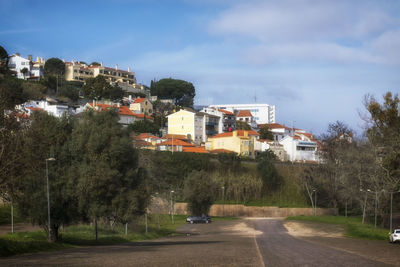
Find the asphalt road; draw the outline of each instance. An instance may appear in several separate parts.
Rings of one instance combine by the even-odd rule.
[[[295,238],[287,234],[287,230],[283,225],[281,220],[273,219],[266,219],[262,220],[253,220],[254,228],[263,233],[256,236],[257,245],[263,259],[265,266],[389,266],[383,263],[367,259],[360,256],[337,249],[319,245]]]
[[[219,221],[208,224],[185,225],[179,230],[185,235],[145,242],[141,242],[110,246],[88,247],[71,249],[55,252],[39,253],[0,259],[0,266],[386,266],[379,262],[369,260],[360,256],[291,237],[287,233],[280,219],[259,219],[253,220]]]

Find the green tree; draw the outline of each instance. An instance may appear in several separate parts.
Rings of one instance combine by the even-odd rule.
[[[7,73],[8,69],[8,54],[6,50],[1,46],[0,47],[0,73],[3,74]]]
[[[23,98],[29,100],[39,100],[43,99],[46,95],[47,89],[43,84],[36,82],[31,82],[25,81],[27,82],[22,83],[23,93]]]
[[[259,130],[260,137],[258,138],[263,139],[275,140],[274,139],[274,137],[272,133],[268,127],[266,126],[262,126]]]
[[[48,162],[48,174],[49,182],[51,223],[50,227],[51,231],[51,240],[56,242],[59,238],[58,231],[60,226],[74,222],[78,219],[77,212],[77,201],[75,190],[76,176],[71,174],[71,158],[68,150],[72,129],[70,121],[66,117],[59,119],[44,112],[37,112],[33,114],[32,122],[25,135],[24,140],[22,154],[24,160],[19,163],[22,170],[17,180],[16,187],[18,190],[14,197],[20,211],[25,217],[30,219],[32,222],[41,226],[47,231],[49,231],[48,226],[46,188],[46,159],[52,157],[56,158],[56,161]]]
[[[129,136],[125,134],[118,122],[118,114],[113,110],[102,112],[101,113],[93,112],[84,113],[83,118],[76,123],[72,137],[72,158],[74,159],[79,179],[76,184],[80,211],[95,221],[97,240],[97,222],[99,218],[104,217],[116,216],[120,219],[127,218],[131,215],[133,207],[125,211],[127,214],[121,214],[121,210],[127,204],[123,201],[127,201],[132,204],[135,200],[141,199],[134,207],[135,212],[142,212],[143,205],[139,204],[145,202],[142,198],[148,198],[147,191],[138,192],[141,187],[143,179],[137,174],[137,154],[133,148]],[[131,194],[135,191],[135,197]]]
[[[257,167],[258,172],[262,179],[263,183],[263,190],[262,188],[263,193],[275,191],[281,187],[283,183],[283,179],[279,174],[272,160],[269,159],[264,157],[258,164]]]
[[[252,129],[250,125],[247,123],[243,121],[238,120],[237,122],[236,120],[236,129],[239,130],[250,130]]]
[[[55,76],[63,76],[65,72],[65,63],[61,60],[57,58],[51,58],[47,60],[44,66],[44,72],[46,76],[50,76],[48,75]]]
[[[93,62],[89,65],[92,66],[100,66],[101,64],[97,62]]]
[[[87,79],[85,85],[82,87],[83,93],[86,98],[99,100],[103,98],[109,99],[112,100],[117,100],[122,98],[124,93],[122,89],[118,86],[114,86],[110,85],[108,81],[106,80],[104,76],[100,75],[96,76],[98,77]]]
[[[128,131],[130,132],[132,131],[139,134],[140,133],[149,133],[158,134],[160,129],[160,127],[150,120],[139,120],[141,121],[136,121],[128,126]]]
[[[195,88],[192,83],[186,81],[170,78],[162,79],[156,82],[152,81],[150,89],[152,95],[157,95],[161,99],[174,99],[176,105],[189,107],[193,107],[193,102],[195,95]]]
[[[22,72],[24,79],[29,71],[28,68],[24,67],[25,68],[21,69],[21,74]]]
[[[194,171],[188,175],[185,181],[184,190],[184,194],[186,199],[188,203],[188,210],[191,214],[195,215],[208,214],[211,206],[214,202],[215,196],[216,196],[217,186],[214,182],[209,176],[207,172],[201,171]]]
[[[59,90],[59,96],[63,96],[68,98],[73,101],[77,101],[79,98],[79,94],[80,88],[70,83],[65,83]]]

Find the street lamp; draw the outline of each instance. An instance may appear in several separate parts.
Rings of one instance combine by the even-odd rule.
[[[375,195],[375,211],[374,226],[376,229],[377,225],[377,205],[378,191],[373,191],[369,189],[367,189],[367,192],[374,193]]]
[[[365,192],[365,197],[364,204],[363,213],[362,224],[364,224],[365,220],[366,212],[367,196],[367,194],[368,192],[360,188],[360,192]]]
[[[222,212],[223,218],[224,216],[224,200],[225,188],[226,187],[222,186],[222,195],[223,201]]]
[[[317,201],[317,190],[315,189],[313,189],[315,201],[313,202],[315,202],[314,205],[314,216],[316,216]]]
[[[174,191],[172,191],[174,190],[170,191],[170,196],[171,208],[171,212],[172,224],[174,224],[174,212],[173,199],[173,195]]]
[[[49,158],[45,160],[46,164],[46,175],[47,193],[47,199],[48,217],[48,238],[50,242],[51,240],[51,229],[50,212],[50,203],[49,190],[49,186],[48,169],[48,161],[55,161],[55,158]]]

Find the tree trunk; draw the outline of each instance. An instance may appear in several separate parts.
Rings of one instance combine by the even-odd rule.
[[[57,242],[59,239],[59,226],[52,225],[51,228],[51,242]]]
[[[94,219],[95,223],[95,240],[98,241],[98,231],[97,218]]]

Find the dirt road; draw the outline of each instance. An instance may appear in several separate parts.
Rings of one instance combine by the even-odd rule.
[[[0,266],[115,266],[386,266],[384,262],[368,258],[354,253],[350,253],[333,247],[308,241],[302,238],[295,238],[291,236],[283,225],[283,221],[279,219],[242,219],[233,221],[219,221],[208,224],[185,225],[179,230],[185,235],[145,242],[141,242],[110,246],[76,248],[62,251],[17,256],[4,259],[0,259]]]

